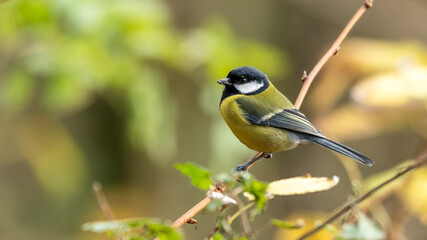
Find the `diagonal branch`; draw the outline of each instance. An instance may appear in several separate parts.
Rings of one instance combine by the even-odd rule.
[[[332,55],[335,55],[339,50],[341,44],[355,24],[366,11],[368,9],[372,6],[373,0],[366,0],[363,5],[359,8],[340,34],[331,47],[319,61],[312,70],[306,77],[304,73],[303,79],[304,83],[295,103],[295,108],[299,109],[306,95],[311,84],[318,73]]]
[[[387,185],[409,172],[413,170],[421,167],[427,164],[427,153],[425,152],[418,157],[417,161],[413,164],[407,167],[403,170],[397,173],[397,174],[383,182],[360,197],[356,199],[349,203],[345,206],[339,211],[324,222],[308,232],[301,236],[298,240],[302,240],[306,238],[320,230],[328,224],[332,222],[350,210],[356,205],[360,203]]]
[[[199,212],[203,209],[211,202],[211,198],[208,196],[207,196],[180,217],[172,224],[173,227],[178,228],[189,221]]]

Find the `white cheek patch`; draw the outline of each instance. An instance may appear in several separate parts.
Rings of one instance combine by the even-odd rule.
[[[234,86],[240,93],[245,94],[251,93],[256,91],[260,89],[260,88],[264,86],[264,83],[260,83],[256,81],[252,81],[242,84],[234,84]]]

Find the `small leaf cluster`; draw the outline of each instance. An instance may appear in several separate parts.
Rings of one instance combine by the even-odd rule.
[[[212,186],[211,173],[207,170],[202,167],[196,165],[188,162],[189,163],[175,164],[175,168],[181,172],[184,175],[189,177],[191,181],[192,185],[196,186],[202,190],[207,190]]]
[[[243,233],[236,228],[233,221],[239,217],[246,222],[252,220],[265,209],[269,200],[276,196],[282,196],[302,194],[319,191],[327,190],[335,186],[338,182],[338,178],[316,178],[309,175],[274,181],[270,183],[258,180],[251,174],[247,172],[238,172],[233,174],[225,173],[221,173],[214,176],[211,171],[203,167],[190,162],[175,164],[175,168],[190,179],[191,184],[205,192],[211,200],[209,204],[204,210],[208,212],[213,212],[217,214],[215,227],[208,239],[249,239],[257,234],[262,230],[255,230]],[[174,228],[157,220],[141,218],[143,219],[131,219],[115,221],[88,223],[83,226],[83,230],[99,233],[106,233],[110,236],[115,237],[119,236],[122,239],[142,240],[143,239],[182,239],[181,233]],[[271,219],[266,225],[288,230],[303,228],[304,222],[300,220],[294,222],[275,219]],[[247,219],[245,212],[250,212],[251,219]],[[346,231],[355,231],[351,227]]]
[[[182,163],[174,165],[182,174],[190,178],[191,183],[195,186],[204,191],[210,186],[210,190],[206,194],[212,198],[211,203],[206,207],[206,211],[217,213],[217,221],[214,232],[208,239],[247,239],[256,235],[259,231],[247,232],[243,234],[239,231],[235,229],[234,220],[239,217],[245,218],[242,213],[249,212],[251,217],[248,221],[252,220],[265,209],[269,200],[276,196],[281,196],[302,194],[319,191],[327,190],[335,186],[338,182],[339,178],[316,178],[309,175],[275,181],[270,183],[259,180],[254,176],[248,172],[240,172],[232,174],[222,173],[213,176],[210,171],[205,168],[192,163]],[[301,228],[305,223],[301,219],[295,222],[273,219],[265,225],[289,230]],[[239,204],[230,204],[234,202]],[[237,205],[237,207],[231,205]]]
[[[153,239],[157,237],[160,240],[179,240],[183,239],[182,234],[176,229],[155,219],[141,218],[136,219],[130,219],[114,221],[94,222],[84,224],[81,228],[85,231],[89,231],[97,233],[105,233],[112,237],[127,240],[144,240]]]

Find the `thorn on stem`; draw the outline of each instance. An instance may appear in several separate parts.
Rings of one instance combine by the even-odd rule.
[[[365,7],[368,9],[372,7],[373,5],[373,0],[365,0]]]
[[[301,80],[304,84],[304,81],[307,79],[308,75],[307,77],[307,72],[304,70],[303,74],[301,78]]]
[[[198,227],[197,223],[198,223],[196,219],[192,218],[190,219],[185,223],[190,224],[195,224],[195,231],[196,231]]]
[[[334,50],[336,51],[332,54],[334,55],[338,55],[339,51],[340,51],[340,47],[338,47]]]
[[[197,220],[193,218],[189,219],[186,223],[191,224],[197,224]]]

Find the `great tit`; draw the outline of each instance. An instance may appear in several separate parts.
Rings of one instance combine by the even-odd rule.
[[[353,149],[331,140],[326,137],[299,111],[294,106],[282,93],[277,90],[264,73],[255,68],[246,66],[233,69],[226,78],[216,81],[225,86],[220,103],[220,111],[226,123],[237,138],[250,149],[261,152],[245,164],[237,166],[236,171],[244,171],[262,157],[270,158],[272,153],[292,149],[301,144],[310,143],[314,143],[333,150],[356,160],[366,165],[370,166],[374,163],[371,159]]]

